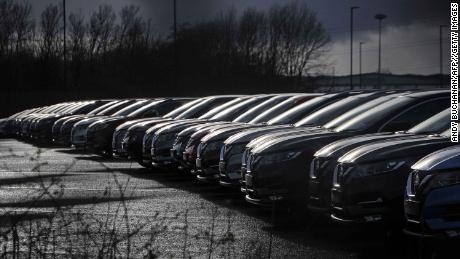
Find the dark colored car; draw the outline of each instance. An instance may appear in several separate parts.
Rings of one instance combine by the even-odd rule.
[[[283,94],[281,95],[276,95],[261,103],[234,119],[231,124],[227,125],[227,124],[213,126],[202,132],[203,136],[197,148],[196,171],[197,179],[202,181],[217,180],[219,179],[219,173],[218,169],[219,163],[219,153],[225,139],[229,136],[246,129],[262,127],[269,120],[269,116],[265,116],[265,119],[261,119],[256,123],[250,122],[270,108],[273,107],[291,97],[292,97],[292,94]],[[273,115],[274,118],[277,115]]]
[[[312,132],[316,131],[318,132],[326,130],[331,130],[337,127],[374,107],[392,99],[399,97],[400,95],[409,94],[406,92],[402,93],[385,95],[363,104],[336,118],[320,127],[309,127],[302,129],[298,127],[284,128],[269,131],[255,132],[243,132],[232,137],[227,140],[227,143],[247,141],[253,136],[256,137],[248,143],[247,142],[241,157],[241,191],[245,194],[245,177],[247,169],[247,164],[251,149],[261,145],[275,138],[286,137],[301,134],[307,132]],[[328,113],[334,110],[333,108],[328,109]],[[313,116],[309,118],[314,118],[317,116]]]
[[[33,140],[33,132],[37,126],[37,122],[43,119],[55,116],[65,115],[69,115],[71,110],[79,104],[72,102],[68,102],[66,103],[62,103],[50,106],[39,113],[30,114],[21,121],[20,130],[20,134],[24,139]]]
[[[310,167],[310,175],[308,187],[309,193],[309,201],[308,206],[310,210],[330,214],[330,206],[331,200],[330,189],[332,188],[333,174],[340,157],[353,149],[365,144],[382,141],[397,139],[405,139],[424,138],[428,134],[434,134],[443,132],[450,127],[450,107],[414,127],[406,131],[401,131],[393,133],[389,132],[383,132],[374,134],[370,134],[348,138],[334,142],[318,150],[315,154]]]
[[[14,114],[6,118],[0,119],[0,138],[2,138],[13,137],[15,132],[14,128],[14,124],[16,120],[22,117],[26,116],[39,110],[38,108],[31,108],[33,109],[28,109]]]
[[[153,117],[158,117],[166,114],[177,108],[185,103],[194,100],[190,98],[166,98],[162,99],[157,99],[140,103],[135,108],[135,104],[125,110],[131,112],[125,116],[120,116],[101,119],[89,125],[86,135],[86,149],[98,154],[108,156],[112,156],[112,144],[113,134],[116,128],[123,123],[129,120],[140,118]]]
[[[146,167],[152,167],[150,156],[143,157],[143,144],[144,136],[149,128],[151,128],[156,125],[167,122],[176,122],[180,120],[188,120],[196,118],[202,115],[212,109],[238,97],[236,96],[228,95],[226,96],[213,96],[201,98],[186,104],[166,115],[159,118],[153,118],[143,121],[132,123],[128,122],[119,126],[114,134],[112,145],[113,151],[117,156],[126,157],[138,161],[138,163]]]
[[[75,105],[75,106],[61,114],[51,115],[41,119],[36,122],[33,129],[31,133],[34,139],[48,143],[52,141],[52,129],[55,122],[64,117],[69,116],[81,114],[86,114],[95,109],[107,103],[108,101],[103,100],[94,101],[84,102]]]
[[[90,117],[95,116],[100,112],[115,104],[121,101],[109,100],[105,100],[100,106],[94,109],[86,114],[82,115],[77,115],[65,116],[59,119],[55,122],[54,123],[52,129],[52,140],[53,144],[64,145],[62,144],[69,143],[70,137],[70,129],[68,130],[68,134],[66,134],[67,138],[62,134],[61,133],[61,129],[65,122],[69,121],[73,119],[82,118],[86,118]]]
[[[79,119],[75,122],[71,119],[69,123],[73,125],[71,129],[70,136],[70,143],[73,148],[78,149],[85,149],[86,145],[86,134],[89,126],[93,123],[106,118],[121,116],[123,117],[128,115],[143,105],[148,100],[144,99],[134,99],[130,100],[124,100],[106,109],[110,111],[111,114],[105,115],[100,115],[92,117]],[[114,113],[111,113],[113,110],[118,110]],[[65,127],[67,122],[61,127]]]
[[[258,95],[249,98],[217,114],[210,119],[210,121],[220,121],[218,122],[206,124],[202,127],[196,127],[194,126],[186,129],[177,134],[178,138],[183,140],[185,144],[185,147],[182,158],[182,162],[188,166],[186,167],[192,168],[192,173],[194,173],[195,169],[197,154],[197,148],[199,144],[202,137],[210,132],[209,130],[216,126],[219,127],[223,124],[228,124],[242,114],[270,98],[274,95]],[[170,150],[174,145],[174,143],[171,143]],[[152,143],[152,147],[155,151],[154,143]]]
[[[267,131],[267,132],[276,130],[289,128],[291,129],[300,130],[300,129],[291,127],[289,124],[297,121],[304,117],[311,112],[350,95],[358,94],[356,92],[343,92],[345,93],[340,93],[316,96],[310,100],[279,114],[279,115],[271,119],[265,114],[261,114],[256,117],[263,115],[263,117],[259,117],[256,121],[252,121],[251,124],[257,123],[261,125],[253,126],[249,126],[242,124],[241,126],[229,125],[229,131],[225,130],[225,126],[220,126],[216,127],[212,124],[210,127],[196,126],[197,129],[193,129],[191,133],[186,132],[182,132],[177,136],[183,138],[182,134],[187,137],[180,143],[188,143],[184,147],[183,159],[189,167],[190,165],[196,166],[196,160],[194,164],[192,159],[196,157],[196,147],[201,143],[201,138],[208,134],[222,129],[224,134],[234,131]],[[192,156],[189,158],[187,154],[191,152]],[[219,155],[220,148],[217,152],[217,157]],[[269,118],[270,120],[266,122]]]
[[[287,120],[276,117],[275,121],[281,121],[287,125],[271,126],[275,124],[270,121],[267,124],[268,126],[253,130],[245,130],[235,134],[226,134],[220,137],[222,143],[218,159],[218,163],[220,175],[220,185],[230,187],[240,187],[242,160],[242,156],[246,146],[250,141],[259,136],[267,134],[271,132],[286,132],[318,130],[317,127],[321,126],[340,115],[357,106],[386,94],[385,92],[364,93],[358,94],[357,93],[339,100],[333,99],[328,101],[326,106],[312,112],[311,108],[319,104],[318,100],[312,100],[310,105],[304,105],[304,108],[310,107],[310,109],[301,109],[305,112],[304,117],[297,121]],[[293,119],[298,119],[298,116],[287,116]],[[318,99],[325,99],[327,95]],[[296,107],[292,110],[300,111]],[[284,114],[292,114],[289,111]]]
[[[58,139],[59,143],[66,146],[71,146],[73,140],[75,144],[76,139],[72,139],[72,131],[77,123],[80,123],[79,128],[83,130],[79,132],[78,130],[73,132],[82,136],[86,129],[86,126],[97,120],[111,116],[114,116],[120,112],[127,107],[138,101],[134,99],[130,99],[128,100],[119,100],[111,102],[108,106],[100,111],[93,115],[87,115],[73,116],[65,120],[60,127],[57,139]],[[83,143],[81,138],[77,144],[77,146]]]
[[[209,124],[211,118],[212,118],[217,114],[233,106],[250,98],[250,96],[240,96],[242,97],[235,98],[220,105],[216,107],[211,109],[195,119],[176,120],[167,123],[163,123],[157,124],[149,128],[144,136],[142,146],[142,155],[143,161],[157,164],[159,162],[164,165],[177,165],[180,160],[174,156],[179,153],[169,151],[171,156],[166,156],[160,159],[162,161],[153,162],[151,152],[152,142],[155,135],[156,131],[164,127],[168,127],[168,129],[165,129],[163,133],[173,137],[172,141],[174,142],[174,136],[175,136],[184,129],[199,124],[203,126]],[[169,141],[169,139],[165,139],[165,141]]]
[[[450,129],[440,134],[433,135],[423,138],[386,140],[361,146],[350,151],[346,154],[339,158],[337,168],[334,173],[331,194],[332,219],[341,222],[357,222],[361,223],[372,222],[402,222],[404,213],[403,206],[406,183],[412,165],[421,158],[437,150],[454,145],[450,140]]]
[[[405,232],[416,237],[429,238],[435,237],[444,238],[460,239],[460,146],[456,146],[443,149],[430,154],[420,160],[412,166],[413,170],[409,176],[407,182],[404,207],[407,222]]]
[[[246,193],[246,200],[251,203],[260,204],[270,204],[274,201],[279,201],[283,200],[295,203],[299,202],[306,203],[308,190],[307,186],[309,173],[309,168],[315,152],[326,145],[341,139],[364,134],[403,130],[409,128],[425,120],[448,107],[449,103],[449,93],[445,91],[428,91],[424,92],[413,93],[394,98],[358,115],[336,127],[314,132],[308,132],[282,137],[267,138],[269,140],[251,150],[245,177]],[[347,113],[356,113],[352,110]],[[348,116],[346,112],[343,116]]]

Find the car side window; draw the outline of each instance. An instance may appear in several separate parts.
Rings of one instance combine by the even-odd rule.
[[[449,103],[448,98],[441,98],[437,99],[424,102],[412,107],[400,114],[393,118],[382,127],[379,131],[384,132],[391,132],[403,130],[406,130],[427,119],[448,107]]]

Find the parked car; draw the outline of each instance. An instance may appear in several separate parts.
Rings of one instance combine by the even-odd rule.
[[[72,138],[71,133],[74,125],[84,120],[86,121],[81,123],[88,125],[97,120],[111,116],[113,116],[119,112],[123,109],[129,106],[138,101],[134,99],[129,99],[125,100],[119,100],[111,102],[108,106],[94,114],[86,115],[73,116],[66,118],[62,118],[65,120],[60,127],[56,139],[58,140],[55,142],[65,146],[72,146]]]
[[[407,224],[406,222],[405,232],[410,235],[423,238],[431,238],[435,237],[439,238],[460,239],[460,146],[454,146],[439,150],[424,157],[412,166],[412,171],[408,178],[406,187],[404,207]]]
[[[114,155],[121,157],[128,157],[128,158],[136,161],[143,166],[148,167],[152,167],[150,155],[146,158],[143,157],[143,153],[142,146],[144,138],[148,129],[156,125],[167,122],[174,122],[193,119],[202,115],[212,109],[238,97],[234,95],[223,95],[221,96],[213,96],[201,98],[186,104],[160,118],[150,118],[146,120],[130,121],[119,126],[116,130],[113,136],[112,147]]]
[[[60,103],[49,107],[38,113],[34,113],[29,115],[21,120],[20,125],[20,136],[24,139],[28,140],[32,140],[33,137],[32,132],[36,126],[35,123],[40,120],[51,116],[55,116],[65,114],[63,115],[68,115],[67,111],[68,111],[74,108],[76,104],[75,102],[68,102],[64,103]]]
[[[339,158],[337,167],[333,177],[333,186],[331,190],[331,203],[332,211],[331,218],[340,222],[390,222],[402,222],[404,214],[403,209],[404,194],[407,180],[412,165],[421,158],[437,150],[457,144],[450,141],[450,129],[440,134],[436,134],[423,138],[386,140],[364,145],[354,149]]]
[[[126,116],[134,111],[143,105],[148,99],[131,99],[129,100],[125,100],[121,102],[116,104],[108,109],[113,110],[118,110],[114,113],[109,115],[104,115],[86,118],[81,119],[76,122],[69,122],[74,125],[72,126],[70,134],[70,143],[72,147],[78,150],[84,150],[86,146],[86,134],[89,126],[93,123],[105,118],[108,118],[114,116]],[[119,109],[120,106],[123,106],[123,108]],[[64,124],[62,127],[66,126]]]
[[[262,204],[270,204],[274,201],[306,202],[308,190],[307,186],[309,168],[315,152],[326,145],[338,140],[353,136],[372,133],[404,130],[425,120],[449,106],[449,92],[440,90],[413,93],[394,98],[375,107],[334,128],[330,128],[315,132],[308,132],[287,136],[268,137],[268,141],[251,149],[245,177],[246,199],[249,203]],[[354,114],[353,109],[349,112]]]
[[[69,116],[65,116],[55,121],[52,127],[52,140],[53,144],[57,144],[60,145],[64,144],[64,136],[61,135],[61,129],[64,123],[72,119],[81,118],[86,118],[90,117],[95,116],[100,112],[120,101],[116,100],[104,100],[99,107],[97,107],[86,114],[73,115]],[[70,138],[70,131],[69,129],[69,133],[67,136],[67,142],[66,140],[67,144]]]
[[[196,136],[202,132],[207,128],[219,125],[230,125],[230,122],[248,110],[270,98],[274,95],[257,95],[241,99],[239,102],[221,111],[214,115],[206,121],[204,121],[196,126],[181,125],[179,128],[186,126],[184,130],[176,134],[177,127],[174,127],[174,130],[167,130],[159,132],[162,135],[169,135],[170,139],[159,139],[159,135],[155,135],[160,128],[153,133],[152,140],[150,147],[150,153],[153,159],[155,159],[156,153],[156,146],[161,147],[165,147],[165,151],[169,150],[169,155],[174,144],[175,135],[179,135],[184,139],[187,131],[190,136]],[[187,154],[187,159],[184,160],[190,167],[194,167],[196,156],[196,146],[199,144],[192,141],[187,140],[186,145],[187,149],[183,152]],[[189,159],[189,154],[194,157]],[[205,113],[202,117],[208,117]],[[213,114],[213,111],[208,112]],[[187,146],[189,144],[194,146]],[[190,153],[187,152],[194,152]]]
[[[318,96],[309,101],[290,109],[271,119],[267,122],[255,127],[249,127],[246,125],[241,126],[248,131],[261,129],[259,130],[271,131],[279,129],[283,129],[285,130],[288,128],[293,129],[288,125],[302,118],[306,115],[329,104],[351,95],[357,94],[357,92],[349,93],[351,92],[344,92],[342,93],[331,94]],[[204,126],[198,126],[191,130],[191,132],[184,131],[178,134],[177,142],[184,143],[182,160],[188,167],[192,168],[192,172],[195,172],[197,153],[196,154],[197,148],[200,143],[202,138],[206,135],[214,132],[223,128],[222,126],[215,127],[212,125],[208,127]],[[238,126],[231,126],[240,131],[245,129],[238,129]],[[190,157],[189,154],[193,154]],[[220,148],[218,152],[219,155]]]
[[[36,121],[33,126],[31,134],[34,139],[46,143],[52,142],[52,129],[55,122],[60,119],[64,117],[83,114],[86,114],[95,109],[109,102],[105,100],[98,100],[96,101],[87,101],[79,103],[68,109],[60,114],[55,114],[47,116]]]
[[[167,132],[164,132],[164,134],[171,134],[175,136],[182,130],[191,126],[200,124],[203,125],[210,122],[210,119],[214,117],[217,114],[250,98],[250,96],[240,96],[224,103],[216,107],[211,109],[195,119],[176,120],[169,122],[165,123],[161,123],[151,126],[146,132],[143,139],[142,146],[142,158],[144,162],[148,163],[152,163],[151,147],[153,139],[157,130],[164,127],[168,127]],[[175,158],[172,152],[171,153],[169,160],[165,157],[161,163],[163,165],[177,165],[179,160]]]
[[[165,98],[161,99],[148,100],[142,103],[138,103],[126,108],[126,111],[131,111],[126,115],[112,116],[112,117],[99,120],[89,125],[86,134],[86,141],[85,145],[87,150],[94,153],[101,154],[105,156],[112,156],[112,145],[113,133],[118,126],[125,122],[133,119],[151,117],[158,117],[164,115],[182,105],[185,103],[194,100],[191,98]]]
[[[202,169],[202,174],[198,173],[198,179],[204,179],[213,178],[220,180],[220,184],[226,186],[239,186],[241,162],[241,158],[245,144],[250,141],[241,141],[239,147],[234,150],[230,150],[226,153],[226,148],[235,148],[228,146],[222,150],[227,139],[233,135],[246,131],[246,129],[234,127],[236,128],[219,130],[202,138],[200,143],[197,161],[197,167]],[[282,130],[286,131],[292,128],[298,129],[299,131],[311,129],[313,127],[318,127],[323,125],[334,118],[366,102],[387,94],[384,92],[371,92],[353,95],[333,103],[317,111],[310,114],[304,118],[297,122],[291,122]],[[228,175],[226,174],[227,164],[225,158],[229,158],[233,157]],[[215,150],[209,149],[209,146],[213,147]],[[280,130],[277,126],[273,129]]]
[[[331,198],[330,189],[332,188],[333,174],[338,163],[338,159],[345,154],[353,149],[363,145],[380,141],[384,141],[396,139],[407,139],[424,138],[429,134],[433,134],[440,133],[446,130],[450,127],[450,107],[406,131],[390,132],[383,132],[352,137],[337,141],[323,147],[315,153],[310,168],[310,174],[308,186],[309,196],[308,206],[310,210],[327,214],[329,217],[331,209]]]
[[[16,119],[20,118],[35,112],[39,109],[37,108],[31,108],[33,109],[28,109],[14,114],[6,118],[0,119],[0,138],[14,137],[14,123]]]
[[[404,95],[411,93],[412,92],[402,92],[404,93],[391,94],[380,97],[359,106],[343,114],[322,126],[315,129],[309,128],[303,131],[281,130],[262,132],[245,132],[240,133],[228,139],[226,142],[230,144],[242,142],[246,142],[246,147],[243,143],[244,148],[241,158],[241,178],[240,182],[241,186],[241,191],[245,193],[245,177],[247,170],[248,159],[249,159],[251,149],[264,144],[270,140],[276,138],[297,135],[304,132],[311,132],[315,131],[320,132],[326,130],[332,130],[340,126],[359,115],[366,112],[370,109],[381,104]],[[254,138],[250,139],[252,135]]]

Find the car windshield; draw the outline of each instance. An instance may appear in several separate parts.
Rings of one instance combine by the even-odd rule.
[[[222,121],[230,121],[234,120],[237,116],[246,111],[255,105],[265,100],[266,100],[267,97],[253,97],[251,98],[246,100],[224,110],[212,117],[211,120]]]
[[[333,129],[342,125],[346,122],[359,115],[371,109],[376,106],[400,96],[399,94],[393,94],[395,95],[390,95],[377,98],[351,110],[327,123],[323,126],[324,128],[329,129]]]
[[[108,107],[109,107],[117,103],[119,101],[112,101],[110,102],[109,102],[95,109],[88,113],[88,115],[95,115],[102,111]]]
[[[284,112],[291,108],[312,98],[314,98],[314,96],[310,96],[307,95],[303,96],[294,96],[282,102],[267,110],[260,114],[249,122],[250,124],[264,123]]]
[[[357,131],[364,130],[370,127],[383,118],[407,105],[415,100],[413,98],[405,96],[399,96],[372,108],[367,111],[366,112],[363,108],[360,114],[355,111],[349,111],[354,113],[355,117],[348,116],[349,120],[345,121],[343,124],[333,129],[338,132],[347,131]]]
[[[450,127],[450,108],[447,109],[437,114],[422,122],[408,130],[409,133],[417,134],[438,133]]]
[[[127,115],[129,117],[136,117],[141,115],[145,112],[152,108],[152,107],[156,106],[160,103],[164,102],[166,100],[155,100],[150,103],[143,106],[135,110]],[[146,101],[145,103],[147,103]]]
[[[296,127],[319,126],[323,125],[328,122],[345,113],[355,107],[370,100],[374,94],[366,94],[362,94],[354,96],[351,96],[336,102],[321,109],[311,114],[299,121],[295,125]]]
[[[132,103],[128,100],[124,100],[124,101],[117,102],[117,103],[113,105],[98,113],[97,115],[103,116],[107,115],[111,115],[116,112],[125,107],[130,103]]]
[[[235,105],[248,99],[248,97],[243,97],[241,98],[237,98],[231,101],[225,103],[215,108],[200,116],[198,119],[209,119],[213,117],[213,116],[230,107],[231,106]]]
[[[126,116],[139,108],[147,103],[147,100],[140,100],[142,101],[138,101],[124,108],[113,114],[113,116]]]
[[[330,96],[323,96],[321,97],[317,97],[293,108],[283,113],[268,121],[266,124],[271,125],[292,124],[298,121],[305,116],[316,110],[326,103],[330,98]]]
[[[287,99],[287,98],[291,96],[276,96],[267,100],[252,108],[246,112],[240,115],[235,119],[234,118],[233,122],[246,123],[250,121],[263,112],[272,107]]]
[[[163,118],[174,118],[181,114],[185,111],[189,110],[190,108],[195,106],[205,101],[204,97],[199,99],[196,99],[192,101],[186,103],[175,109],[163,116]]]
[[[185,119],[196,118],[213,109],[235,98],[233,97],[214,97],[210,98],[207,98],[203,101],[186,110],[174,118],[176,119]]]

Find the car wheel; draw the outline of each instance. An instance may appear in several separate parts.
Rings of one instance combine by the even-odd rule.
[[[142,160],[137,160],[138,164],[146,168],[151,168],[154,166],[150,163],[145,162]]]

